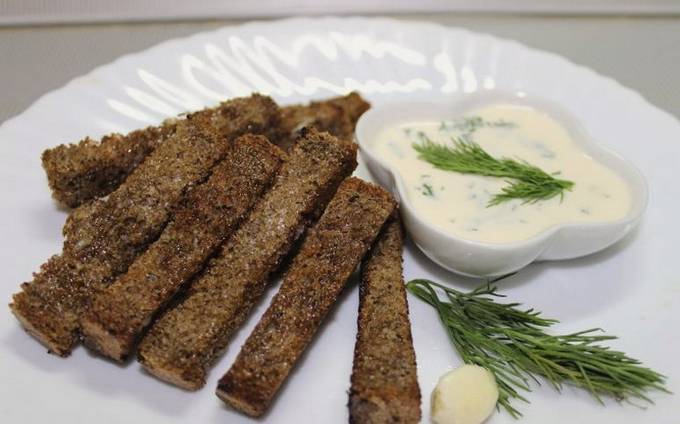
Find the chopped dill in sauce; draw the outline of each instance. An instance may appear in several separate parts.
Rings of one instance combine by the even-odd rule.
[[[421,192],[424,196],[433,197],[434,197],[434,192],[432,187],[431,184],[426,183],[422,183],[421,186]]]
[[[588,156],[571,137],[570,133],[556,120],[539,110],[523,106],[496,104],[479,108],[464,116],[441,120],[407,121],[400,125],[385,128],[377,137],[376,150],[403,179],[407,192],[403,195],[410,200],[415,212],[444,231],[473,240],[503,243],[529,238],[550,227],[565,222],[601,222],[619,219],[626,215],[631,205],[631,193],[624,180],[610,169]],[[431,163],[420,159],[412,146],[427,141],[455,149],[455,142],[476,144],[493,159],[509,158],[528,163],[543,171],[545,180],[561,180],[573,182],[572,190],[562,198],[557,190],[557,195],[534,203],[525,203],[522,198],[512,198],[489,205],[513,180],[503,177],[468,174],[439,169]],[[533,195],[531,185],[517,187],[515,194]]]
[[[480,128],[515,128],[517,125],[513,122],[507,121],[503,119],[491,120],[486,120],[480,116],[465,116],[458,119],[450,121],[440,121],[439,131],[449,132],[454,131],[458,131],[464,133],[472,133],[476,131]]]

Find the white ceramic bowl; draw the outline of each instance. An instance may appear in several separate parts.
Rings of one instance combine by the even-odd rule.
[[[369,169],[379,183],[393,192],[400,202],[402,218],[413,241],[430,259],[449,270],[462,274],[480,277],[499,276],[519,270],[533,261],[569,259],[594,253],[607,247],[620,240],[638,224],[647,204],[648,191],[645,179],[633,165],[615,153],[598,145],[569,113],[556,104],[529,96],[522,92],[508,93],[491,91],[486,92],[443,97],[439,101],[419,102],[397,102],[380,105],[370,110],[362,116],[357,125],[356,136],[362,155]],[[496,102],[510,103],[531,106],[544,111],[563,124],[578,144],[595,159],[617,172],[629,185],[632,195],[632,206],[629,212],[623,219],[600,223],[565,223],[553,226],[526,240],[508,243],[488,243],[470,240],[448,234],[420,217],[411,204],[401,175],[375,152],[374,144],[381,129],[411,120],[443,120],[458,116],[473,108]]]

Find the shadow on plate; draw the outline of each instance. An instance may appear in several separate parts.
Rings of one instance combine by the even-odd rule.
[[[610,272],[606,279],[595,280],[591,267],[611,261],[618,255],[630,253],[631,247],[639,238],[640,226],[621,241],[598,253],[570,260],[537,262],[531,264],[517,273],[497,282],[500,293],[517,290],[521,297],[516,300],[526,303],[526,307],[544,308],[546,317],[554,317],[564,320],[582,318],[596,313],[624,297],[638,285],[634,273],[640,272],[639,267],[625,261]],[[417,278],[424,277],[440,283],[449,284],[454,288],[465,291],[473,290],[483,284],[483,280],[455,274],[437,265],[429,259],[409,239],[407,243],[408,253],[418,268],[423,271],[421,275],[411,275],[407,278]],[[574,301],[565,302],[566,298]],[[590,290],[596,284],[596,289]]]
[[[25,236],[41,240],[47,240],[56,243],[61,246],[63,242],[62,228],[68,216],[69,210],[57,207],[56,201],[54,208],[31,208],[28,213],[32,215],[31,220],[33,224],[29,230],[31,232]]]
[[[2,341],[9,352],[17,356],[21,360],[30,364],[30,366],[37,368],[46,373],[57,373],[63,371],[67,371],[69,367],[67,358],[61,358],[55,355],[49,354],[47,348],[38,342],[31,336],[26,333],[13,316],[7,318],[12,319],[16,325],[10,330],[9,335]]]
[[[145,406],[160,414],[167,416],[175,416],[186,410],[193,397],[173,386],[165,384],[143,372],[134,360],[123,365],[109,360],[105,360],[81,346],[77,347],[69,358],[61,358],[47,353],[46,349],[21,329],[18,323],[4,343],[9,351],[29,366],[37,368],[45,372],[48,379],[50,374],[65,374],[72,383],[99,394],[104,398],[122,398]],[[68,386],[63,389],[68,392]]]

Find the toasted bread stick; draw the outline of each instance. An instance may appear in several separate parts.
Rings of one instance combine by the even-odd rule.
[[[175,131],[176,119],[168,119],[160,125],[133,131],[125,135],[116,133],[104,136],[99,142],[88,137],[76,144],[61,145],[44,151],[41,158],[54,199],[69,207],[76,207],[89,200],[108,194],[118,187],[132,170],[165,139]]]
[[[216,135],[211,124],[204,117],[196,116],[180,122],[174,134],[163,143],[109,196],[90,205],[80,214],[64,228],[66,237],[61,254],[52,257],[34,277],[32,282],[22,284],[22,291],[14,295],[11,309],[29,333],[48,346],[51,351],[62,356],[68,355],[78,338],[79,318],[91,296],[111,282],[116,276],[124,272],[138,254],[157,238],[170,217],[171,211],[189,188],[205,179],[213,166],[227,154],[230,144],[223,137]]]
[[[88,201],[111,193],[141,161],[173,132],[178,118],[167,119],[160,125],[134,131],[126,135],[116,134],[105,136],[99,141],[87,138],[76,144],[62,145],[46,150],[42,156],[42,161],[54,199],[70,207],[76,207]],[[206,109],[198,113],[214,115],[216,127],[220,133],[229,138],[234,138],[245,133],[264,134],[281,147],[288,150],[303,127],[313,127],[351,141],[356,121],[370,106],[357,92],[348,95],[303,105],[292,105],[279,110],[274,102],[268,97],[255,94],[251,96],[227,101],[214,108]]]
[[[349,398],[350,424],[419,423],[421,416],[420,405],[421,397],[417,379],[416,364],[408,314],[408,306],[402,272],[402,255],[403,233],[397,217],[390,220],[363,263],[361,272],[359,317]]]
[[[134,131],[126,135],[112,134],[104,137],[98,142],[87,137],[78,144],[62,145],[44,151],[42,155],[42,163],[47,175],[49,185],[56,200],[70,207],[75,207],[85,202],[108,194],[115,190],[122,182],[151,152],[174,132],[178,119],[168,119],[160,125]],[[211,116],[213,125],[218,132],[229,139],[233,139],[245,133],[253,133],[274,136],[273,130],[278,131],[280,113],[275,103],[268,97],[255,94],[249,97],[234,99],[223,103],[216,107],[206,109],[197,113]]]
[[[349,178],[340,187],[319,221],[309,233],[285,277],[284,282],[265,313],[243,346],[235,362],[218,384],[217,395],[234,408],[252,416],[261,416],[268,408],[282,384],[314,335],[361,259],[371,245],[396,205],[392,196],[382,189],[356,178]]]
[[[356,123],[359,118],[370,106],[358,93],[353,92],[348,95],[310,103],[306,105],[290,105],[282,108],[281,135],[277,143],[281,147],[287,150],[292,146],[302,128],[315,128],[321,131],[326,131],[340,139],[352,140]]]
[[[117,361],[124,361],[135,347],[136,341],[152,320],[185,285],[222,243],[237,227],[273,179],[283,160],[284,153],[262,136],[246,135],[236,140],[231,151],[223,161],[216,165],[209,179],[191,191],[173,214],[173,218],[153,244],[132,263],[125,274],[94,296],[91,305],[80,321],[86,345]]]
[[[306,132],[291,151],[274,184],[254,208],[248,217],[207,267],[204,273],[192,283],[185,298],[173,308],[166,311],[151,328],[140,344],[139,359],[146,370],[159,378],[186,389],[195,390],[203,386],[209,369],[219,355],[226,347],[232,335],[241,325],[254,305],[262,296],[267,284],[269,275],[273,272],[309,223],[322,212],[339,185],[356,167],[356,145],[310,129]]]

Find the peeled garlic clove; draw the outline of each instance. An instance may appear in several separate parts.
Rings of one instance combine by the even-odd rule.
[[[467,364],[443,375],[432,393],[431,414],[432,421],[436,424],[479,424],[488,418],[494,409],[499,395],[498,388],[493,374],[483,367]]]

